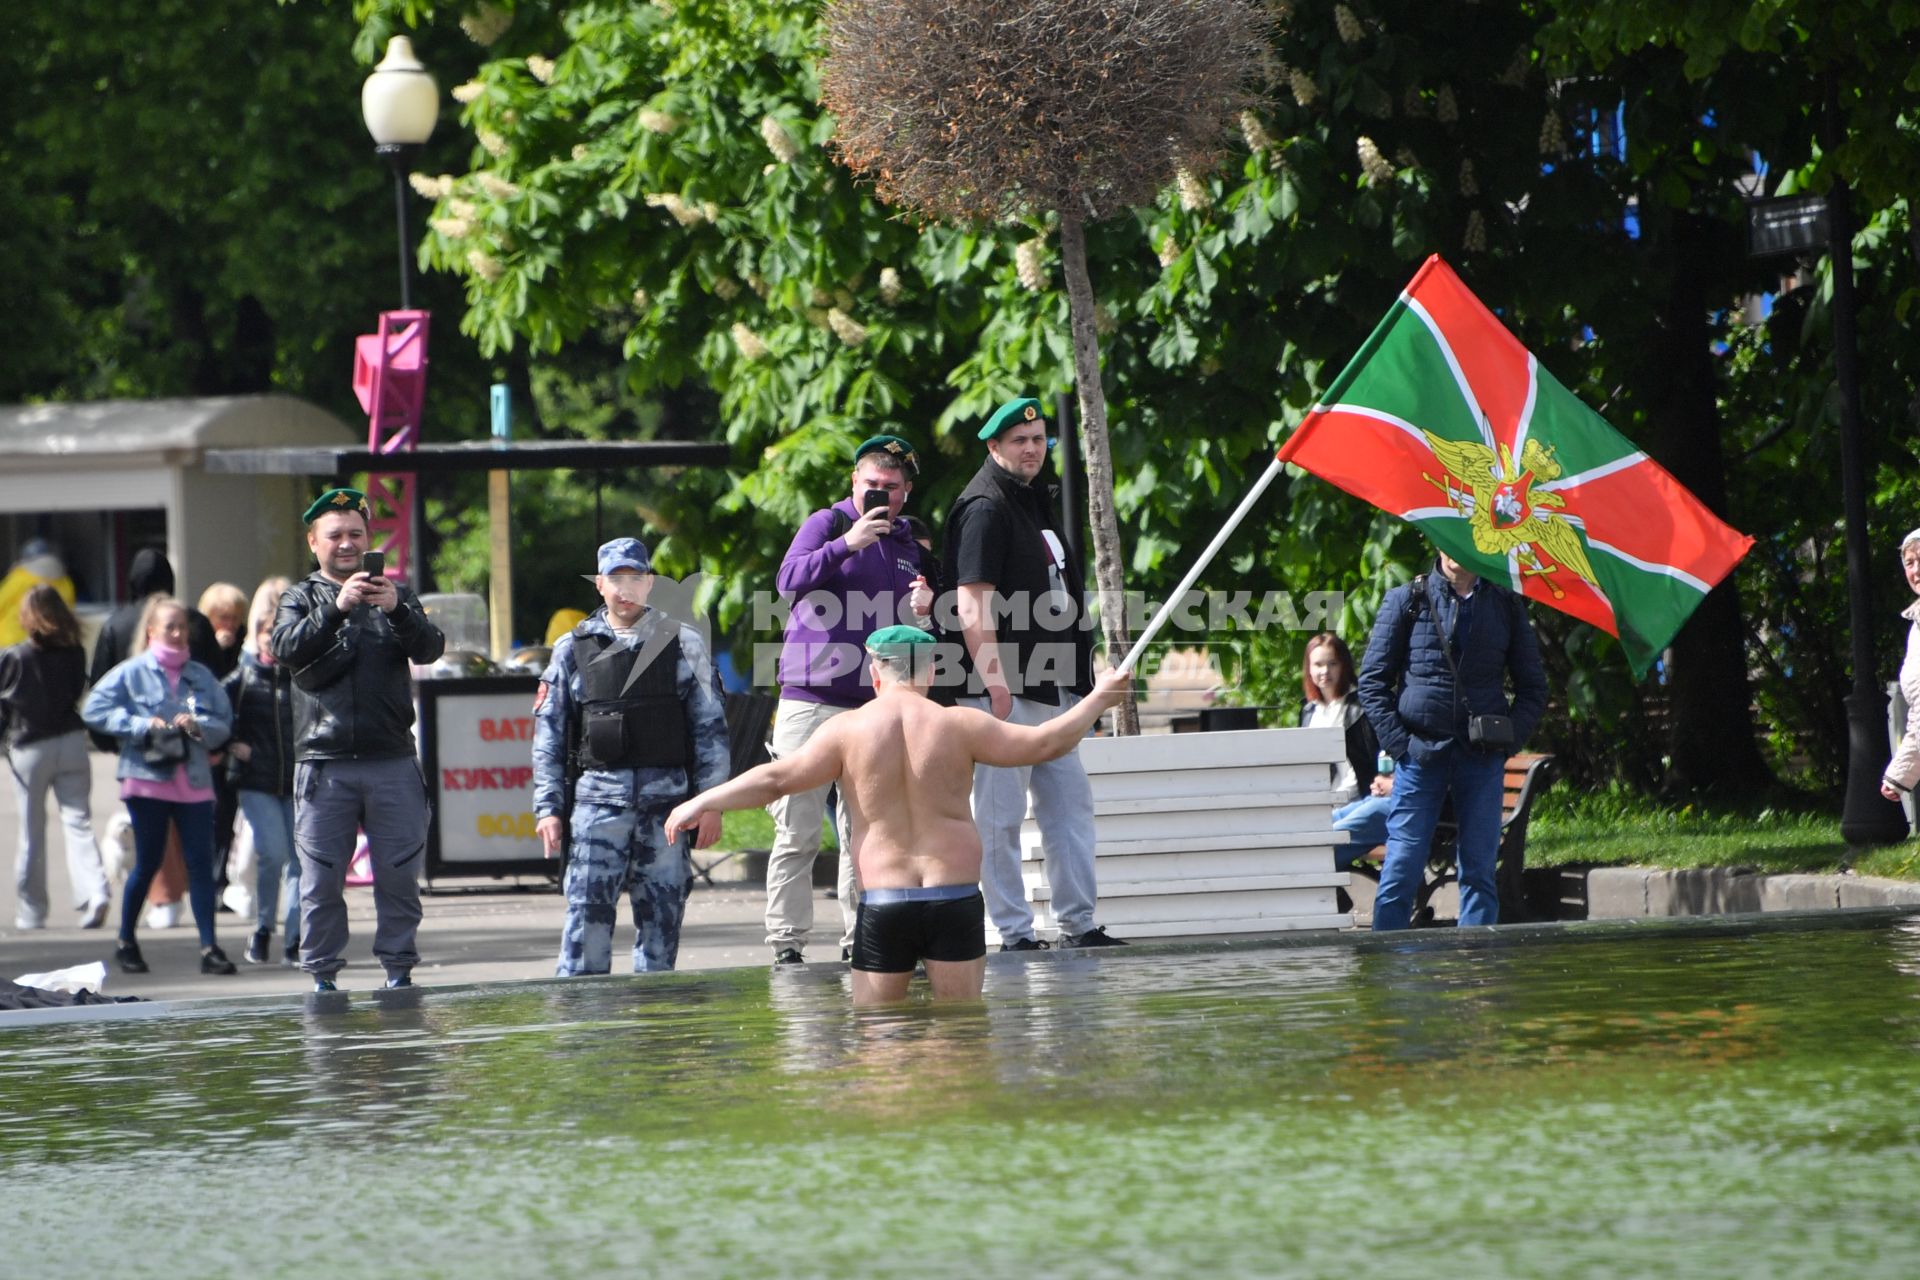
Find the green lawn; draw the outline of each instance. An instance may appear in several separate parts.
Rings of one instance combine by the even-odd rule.
[[[730,812],[724,815],[722,833],[718,847],[725,850],[738,851],[771,849],[775,824],[765,809],[750,809]],[[837,840],[831,827],[823,823],[822,849],[837,852]]]
[[[1537,800],[1527,842],[1527,865],[1547,866],[1571,863],[1634,864],[1676,868],[1737,865],[1762,872],[1834,872],[1841,867],[1848,848],[1839,833],[1839,813],[1776,810],[1716,811],[1687,806],[1668,806],[1620,791],[1580,792],[1556,785]],[[1860,854],[1850,864],[1860,874],[1920,880],[1920,844],[1910,841]]]

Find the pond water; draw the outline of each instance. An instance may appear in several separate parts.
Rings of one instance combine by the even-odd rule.
[[[853,1011],[835,966],[176,1005],[156,1016],[0,1027],[0,1275],[19,1277],[271,1274],[286,1266],[340,1277],[637,1274],[762,1277],[1109,1275],[1913,1277],[1920,1260],[1920,921],[1883,914],[1733,925],[1611,925],[1303,943],[1008,957],[991,965],[984,1005]]]

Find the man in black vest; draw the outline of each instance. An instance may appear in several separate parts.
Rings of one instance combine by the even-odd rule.
[[[708,651],[697,630],[647,606],[653,580],[648,549],[635,538],[616,538],[599,548],[595,584],[605,604],[557,642],[536,697],[533,755],[537,829],[549,858],[567,842],[569,854],[564,886],[568,904],[556,973],[559,977],[610,972],[612,933],[621,892],[629,893],[637,933],[632,956],[635,973],[673,969],[691,877],[688,839],[665,840],[664,819],[681,799],[726,781],[731,759],[723,705],[714,687]],[[718,813],[702,819],[690,847],[706,847],[719,838]]]
[[[968,683],[961,705],[978,707],[1011,724],[1038,725],[1066,713],[1092,689],[1094,676],[1081,573],[1059,533],[1050,492],[1035,482],[1047,458],[1049,439],[1038,401],[1028,398],[1003,404],[979,433],[990,456],[957,500],[948,518],[946,582],[954,584]],[[1003,950],[1041,950],[1020,867],[1020,827],[1030,804],[1040,830],[1052,909],[1064,947],[1120,945],[1095,924],[1094,814],[1091,786],[1075,751],[1037,766],[1011,768],[976,767],[971,806],[983,845],[982,889]]]

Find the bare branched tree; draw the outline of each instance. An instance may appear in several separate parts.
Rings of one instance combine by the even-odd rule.
[[[881,199],[933,220],[995,221],[1052,213],[1058,217],[1062,262],[1069,298],[1077,388],[1087,463],[1090,525],[1105,642],[1115,662],[1127,650],[1121,554],[1092,291],[1085,252],[1085,225],[1150,200],[1182,170],[1197,176],[1212,170],[1252,98],[1268,34],[1260,8],[1246,0],[830,0],[826,13],[826,57],[821,69],[823,99],[838,121],[836,147],[847,166],[872,180]],[[1131,702],[1123,705],[1122,733],[1138,732]]]

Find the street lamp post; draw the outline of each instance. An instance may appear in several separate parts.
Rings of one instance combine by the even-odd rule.
[[[376,154],[386,159],[393,174],[398,235],[402,310],[411,310],[407,215],[407,174],[413,157],[429,138],[437,120],[439,100],[436,82],[416,57],[407,36],[393,36],[384,57],[362,86],[362,110],[364,122],[374,141]]]
[[[411,453],[420,436],[429,315],[412,310],[407,205],[407,178],[413,159],[431,136],[440,109],[437,85],[415,55],[407,36],[393,36],[382,60],[362,85],[362,116],[378,155],[386,160],[393,174],[400,277],[400,311],[382,315],[380,337],[374,342],[376,370],[369,370],[369,395],[362,400],[369,413],[369,445],[376,453]],[[398,471],[369,473],[366,489],[378,513],[371,521],[377,544],[399,553],[391,558],[390,573],[411,580],[416,590],[426,592],[431,586],[422,535],[425,527],[424,504],[416,473]],[[394,365],[402,347],[407,348],[405,370]]]

